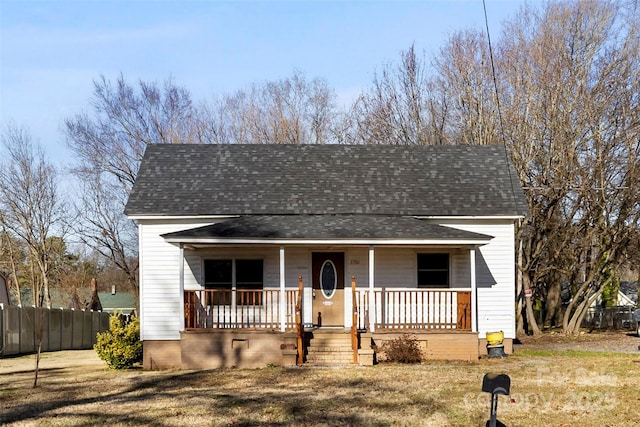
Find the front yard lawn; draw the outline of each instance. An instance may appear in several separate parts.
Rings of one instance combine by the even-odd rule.
[[[498,418],[508,426],[635,426],[640,417],[640,354],[559,351],[555,352],[522,351],[505,359],[481,360],[477,363],[429,362],[419,365],[379,365],[372,367],[324,368],[291,368],[267,367],[255,370],[178,371],[148,372],[139,370],[119,372],[107,370],[91,350],[70,352],[46,353],[41,363],[40,387],[32,390],[33,356],[0,360],[0,425],[115,425],[195,426],[216,425],[251,426],[325,425],[379,426],[396,425],[419,426],[483,426],[489,415],[490,394],[480,392],[483,375],[488,372],[507,373],[511,378],[511,397],[500,396]]]

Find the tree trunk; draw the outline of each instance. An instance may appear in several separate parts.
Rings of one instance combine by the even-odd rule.
[[[42,340],[38,341],[37,351],[35,357],[35,362],[34,377],[33,388],[37,388],[38,384],[39,364],[40,363],[41,349]]]
[[[545,302],[546,306],[546,310],[544,322],[544,327],[551,327],[558,326],[561,321],[560,313],[561,305],[561,284],[556,274],[550,274],[550,283],[547,289],[547,294]]]
[[[15,289],[18,305],[22,306],[22,298],[20,285],[17,273],[16,260],[15,260],[13,248],[11,239],[9,238],[8,233],[6,229],[3,224],[3,233],[7,240],[7,245],[9,250],[9,254],[11,271],[11,277],[13,277],[13,282],[9,278],[9,288],[12,289],[12,283],[15,283]]]
[[[518,247],[516,263],[516,336],[522,336],[526,335],[525,324],[524,319],[525,315],[523,281],[522,265],[523,247],[522,237],[519,235],[518,242]],[[520,220],[517,227],[521,228]]]
[[[532,335],[537,336],[541,335],[541,332],[537,324],[534,313],[532,303],[532,297],[525,297],[526,311],[526,319],[530,330]],[[523,282],[524,290],[530,290],[530,286],[529,284],[530,280],[528,275],[523,275]]]
[[[638,271],[637,284],[636,282],[637,287],[637,291],[638,297],[636,305],[637,308],[640,308],[640,266],[638,266]]]
[[[38,283],[38,277],[36,276],[33,264],[33,260],[29,264],[31,282],[32,292],[32,305],[38,306],[40,303],[40,287]]]
[[[589,308],[593,303],[601,294],[603,290],[604,286],[602,286],[599,290],[590,297],[585,299],[582,303],[581,302],[571,316],[568,327],[565,331],[565,333],[573,335],[578,335],[580,331],[581,325],[585,317],[588,312]]]
[[[35,356],[35,362],[34,377],[33,388],[36,388],[38,386],[39,366],[40,361],[41,357],[42,344],[44,335],[44,321],[45,311],[41,309],[40,310],[36,309],[34,312],[34,319],[35,337],[37,346],[37,350]]]
[[[44,303],[43,307],[44,306],[48,308],[51,308],[51,299],[49,287],[49,281],[47,275],[48,273],[43,272],[43,283]]]

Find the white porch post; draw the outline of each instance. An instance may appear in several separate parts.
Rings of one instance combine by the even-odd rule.
[[[477,294],[476,273],[475,252],[475,248],[470,249],[470,269],[471,291],[471,320],[472,332],[478,332],[477,319]]]
[[[283,246],[280,246],[279,252],[280,268],[280,302],[279,306],[280,320],[280,327],[282,332],[285,332],[286,328],[286,307],[285,274],[285,250]]]
[[[374,265],[375,265],[374,260],[374,247],[372,244],[369,248],[369,312],[369,329],[372,333],[375,328],[375,318],[376,308],[374,302],[374,291],[375,281],[374,274],[375,270]]]
[[[240,327],[244,327],[244,325],[237,325],[238,318],[237,311],[237,293],[236,270],[236,263],[234,258],[232,265],[232,282],[231,305],[231,322],[236,328]]]
[[[179,248],[179,289],[180,297],[179,295],[180,305],[180,311],[181,315],[180,319],[181,330],[184,331],[185,329],[184,294],[184,247],[182,243],[180,243]]]

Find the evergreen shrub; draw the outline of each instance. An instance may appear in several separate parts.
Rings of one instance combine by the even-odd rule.
[[[110,330],[97,334],[97,341],[94,348],[100,358],[105,361],[110,368],[115,369],[131,369],[135,363],[142,362],[143,350],[142,340],[140,342],[140,326],[139,319],[133,316],[128,323],[124,317],[116,313],[110,317]]]

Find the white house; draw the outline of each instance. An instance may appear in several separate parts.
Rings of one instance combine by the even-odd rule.
[[[526,214],[526,204],[519,181],[502,146],[261,145],[149,145],[125,211],[139,226],[141,338],[144,342],[145,369],[218,367],[300,363],[372,363],[372,348],[407,331],[417,337],[427,357],[474,360],[483,352],[486,332],[503,331],[507,353],[515,336],[514,289],[515,266],[514,223]]]

